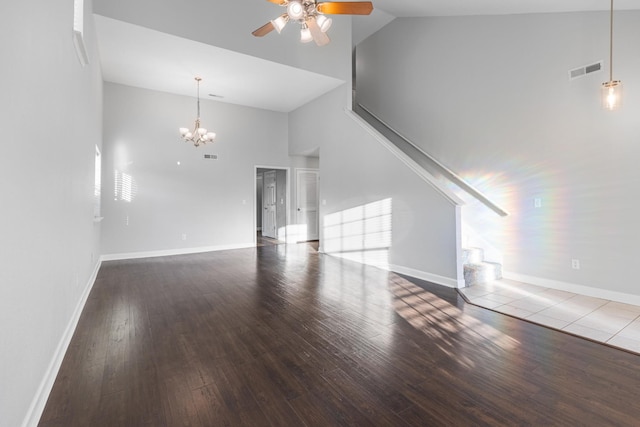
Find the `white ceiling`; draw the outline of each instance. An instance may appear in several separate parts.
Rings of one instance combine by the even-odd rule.
[[[289,112],[344,83],[341,80],[156,31],[95,14],[98,42],[104,80],[130,86],[195,97],[196,85],[193,79],[196,74],[202,75],[201,98],[284,112]],[[603,10],[609,10],[610,0],[373,0],[375,10],[373,15],[360,17],[354,21],[354,41],[359,41],[396,17],[511,14]],[[615,10],[640,9],[640,0],[615,0]],[[212,98],[209,94],[219,95],[224,98]]]
[[[396,17],[429,16],[485,15],[567,12],[609,10],[610,6],[610,0],[372,0],[375,8],[379,8]],[[615,10],[632,9],[640,9],[640,0],[616,0],[614,4]]]
[[[289,112],[344,83],[338,79],[182,38],[101,16],[95,15],[97,34],[103,77],[105,81],[164,92],[195,97],[197,88],[194,78],[197,74],[203,77],[200,87],[201,98],[283,112]],[[209,93],[224,97],[210,97]]]

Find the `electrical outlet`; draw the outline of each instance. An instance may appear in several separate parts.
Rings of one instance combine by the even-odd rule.
[[[572,259],[571,261],[572,269],[580,270],[580,260],[576,259]]]
[[[534,198],[534,207],[537,208],[541,208],[542,204],[542,199],[540,198]]]
[[[182,240],[185,241],[187,240],[187,234],[185,233],[184,232],[181,236]]]

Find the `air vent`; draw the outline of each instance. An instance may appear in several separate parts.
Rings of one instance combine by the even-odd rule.
[[[218,155],[214,154],[204,154],[204,159],[212,160],[216,160],[218,159]]]
[[[589,74],[603,70],[603,62],[599,60],[599,62],[592,64],[569,70],[569,79],[572,80],[583,77]]]

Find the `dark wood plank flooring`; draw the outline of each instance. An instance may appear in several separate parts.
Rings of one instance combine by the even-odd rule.
[[[412,426],[541,425],[575,426],[638,425],[640,413],[640,357],[467,304],[453,290],[316,253],[313,244],[271,246],[201,254],[103,263],[40,421],[40,426]]]

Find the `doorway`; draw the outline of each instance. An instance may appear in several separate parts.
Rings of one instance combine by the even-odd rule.
[[[255,216],[254,227],[256,238],[256,244],[260,246],[284,243],[287,239],[287,226],[289,222],[290,197],[289,168],[264,166],[255,166]]]
[[[319,169],[296,168],[296,202],[297,206],[296,211],[296,222],[300,228],[300,233],[299,240],[304,241],[314,241],[319,239]]]

